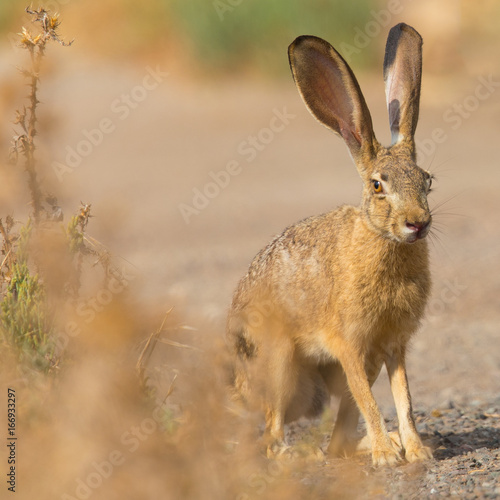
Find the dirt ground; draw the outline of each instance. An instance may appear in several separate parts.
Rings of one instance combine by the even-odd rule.
[[[245,81],[191,85],[167,76],[124,116],[113,111],[113,103],[138,86],[149,71],[89,67],[81,62],[46,85],[45,96],[59,120],[52,135],[51,161],[67,164],[67,146],[76,150],[85,140],[85,131],[92,131],[107,117],[115,127],[76,167],[60,171],[61,183],[52,171],[46,175],[54,190],[93,204],[93,235],[137,268],[145,297],[179,309],[186,318],[221,332],[234,287],[257,251],[289,224],[310,215],[327,211],[341,204],[359,202],[361,183],[341,140],[316,123],[307,113],[290,79],[273,85]],[[495,396],[499,381],[498,342],[498,275],[499,239],[497,216],[500,206],[497,136],[500,130],[500,95],[498,82],[484,102],[474,97],[481,79],[496,78],[482,75],[461,80],[424,78],[421,117],[416,138],[420,146],[420,164],[436,175],[430,206],[437,207],[432,242],[433,293],[425,323],[415,342],[408,362],[415,401],[427,405],[445,405],[451,400],[465,402]],[[381,78],[372,75],[360,78],[380,141],[388,141],[388,129]],[[269,130],[275,116],[283,122],[277,133]],[[161,71],[168,71],[166,64],[157,64]],[[441,140],[428,145],[433,135]]]
[[[168,61],[157,61],[144,68],[113,67],[87,60],[75,45],[70,62],[65,59],[43,83],[42,100],[54,118],[44,151],[50,159],[44,182],[58,195],[67,216],[75,209],[75,199],[92,204],[91,234],[134,267],[137,278],[133,285],[144,302],[163,311],[174,307],[180,322],[196,329],[204,344],[223,338],[225,317],[235,285],[258,250],[290,223],[345,203],[357,204],[362,186],[343,143],[309,116],[290,78],[272,84],[256,80],[187,82],[169,73]],[[421,119],[416,133],[420,146],[420,164],[436,175],[431,205],[437,207],[431,240],[433,291],[425,323],[413,343],[408,362],[408,374],[420,431],[437,447],[436,460],[425,466],[405,466],[392,471],[373,472],[363,459],[342,479],[343,461],[305,466],[301,482],[319,499],[324,481],[340,481],[338,491],[352,497],[393,498],[418,498],[445,495],[479,498],[495,490],[496,475],[491,476],[490,487],[479,479],[466,490],[477,448],[491,468],[475,467],[498,475],[500,358],[499,257],[500,174],[498,144],[500,133],[500,76],[492,74],[444,77],[426,76],[424,67]],[[387,143],[389,136],[381,75],[360,75],[359,80],[371,109],[378,139]],[[395,418],[386,375],[382,373],[375,387],[376,397],[389,421]],[[27,205],[15,186],[3,189],[5,211],[23,211]],[[442,475],[456,469],[461,464],[463,474],[454,476],[462,490],[453,491],[451,479]],[[68,161],[68,147],[87,155]],[[259,498],[258,488],[249,487],[248,498]],[[371,489],[360,491],[368,474]],[[486,438],[478,438],[479,429],[486,429]],[[159,361],[166,351],[156,353]]]

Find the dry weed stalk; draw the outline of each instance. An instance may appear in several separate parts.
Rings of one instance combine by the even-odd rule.
[[[40,102],[38,98],[38,87],[40,80],[40,70],[42,60],[45,54],[46,44],[50,41],[55,41],[64,46],[70,46],[72,42],[66,43],[60,38],[57,32],[60,22],[57,14],[52,16],[45,9],[33,10],[29,7],[25,11],[31,15],[33,23],[39,23],[41,30],[39,34],[35,35],[24,26],[19,34],[21,38],[20,45],[30,53],[31,69],[20,69],[21,73],[28,79],[29,93],[28,98],[29,104],[16,112],[15,124],[21,127],[22,133],[14,137],[11,152],[11,158],[16,164],[20,153],[24,158],[24,168],[27,173],[33,213],[33,219],[36,227],[40,223],[41,215],[44,210],[42,202],[43,194],[37,175],[37,163],[35,155],[36,147],[34,140],[37,134],[37,107]],[[46,201],[53,207],[52,214],[48,217],[53,218],[54,206],[56,214],[56,220],[60,220],[59,212],[55,198],[49,195]]]
[[[88,223],[91,216],[91,205],[82,203],[78,214],[71,218],[64,235],[59,224],[64,217],[56,197],[45,193],[40,182],[39,160],[36,156],[35,138],[38,134],[38,119],[37,114],[41,64],[46,51],[47,43],[54,41],[64,46],[71,46],[60,38],[57,30],[60,25],[58,15],[52,15],[42,7],[35,11],[30,7],[25,10],[40,28],[37,35],[22,27],[20,45],[29,52],[31,65],[28,69],[19,69],[28,82],[28,103],[16,112],[15,124],[22,130],[14,137],[11,152],[11,159],[15,164],[21,159],[27,175],[27,182],[31,200],[31,214],[27,222],[21,226],[18,235],[13,231],[14,219],[10,216],[0,222],[0,235],[2,239],[0,263],[0,344],[2,339],[19,351],[19,359],[25,359],[46,371],[52,371],[62,353],[56,349],[53,336],[57,324],[60,301],[69,295],[76,302],[83,299],[81,287],[86,259],[95,258],[94,266],[99,265],[104,271],[104,282],[101,289],[106,288],[111,275],[122,283],[126,282],[119,268],[113,264],[109,251],[101,244],[86,234]],[[87,282],[97,284],[96,276],[92,276]]]
[[[161,335],[165,330],[165,325],[167,320],[172,312],[173,308],[170,308],[166,313],[158,329],[150,334],[146,341],[145,345],[141,352],[136,365],[137,374],[142,388],[146,394],[151,393],[151,387],[147,382],[151,379],[146,373],[152,355],[159,343],[163,343],[176,348],[203,352],[203,350],[197,347],[171,340],[166,338],[162,338]],[[173,369],[174,374],[167,391],[161,402],[162,406],[173,392],[178,375],[178,371]],[[186,326],[182,326],[178,329],[185,330],[193,330],[193,328]]]
[[[136,367],[140,382],[142,387],[146,389],[148,377],[145,376],[145,371],[160,335],[163,331],[166,321],[170,314],[173,309],[169,309],[165,315],[159,328],[155,331],[149,336],[137,362]]]

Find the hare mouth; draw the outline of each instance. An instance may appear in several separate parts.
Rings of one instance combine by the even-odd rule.
[[[424,230],[422,231],[415,232],[409,233],[405,233],[405,237],[403,239],[404,242],[409,244],[413,244],[420,240],[425,239],[429,232],[428,230]]]
[[[430,229],[431,223],[431,219],[423,223],[411,223],[407,221],[402,228],[403,239],[408,243],[414,243],[419,240],[424,239],[428,234]]]
[[[405,240],[405,243],[412,244],[413,244],[424,237],[426,236],[420,237],[416,234],[414,235],[408,235]]]

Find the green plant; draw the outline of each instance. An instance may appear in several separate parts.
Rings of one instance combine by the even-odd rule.
[[[369,0],[350,2],[339,0],[312,0],[308,2],[297,0],[256,0],[239,2],[195,0],[164,0],[178,24],[183,41],[190,47],[202,65],[215,71],[226,70],[237,71],[245,68],[249,65],[257,67],[266,72],[277,73],[288,73],[288,65],[286,55],[286,48],[297,35],[306,34],[321,36],[338,44],[344,42],[353,44],[354,28],[362,29],[371,17],[370,8],[374,4]],[[360,54],[362,62],[370,62],[371,49],[369,46]]]
[[[0,306],[0,319],[4,340],[17,349],[18,357],[21,362],[27,362],[33,367],[42,371],[47,372],[55,366],[55,347],[51,339],[51,323],[47,311],[46,296],[43,284],[37,275],[31,275],[28,263],[28,246],[32,229],[31,220],[21,230],[16,255],[16,262],[12,265],[10,278],[7,285],[5,294]]]
[[[30,60],[30,69],[21,69],[21,73],[28,81],[28,104],[16,112],[15,124],[21,129],[19,134],[14,137],[11,152],[11,161],[16,164],[22,159],[23,167],[27,175],[28,188],[31,196],[32,215],[18,233],[14,232],[15,223],[13,217],[7,216],[4,223],[0,218],[0,231],[3,241],[1,250],[4,257],[0,269],[0,289],[3,296],[0,305],[0,332],[4,345],[12,347],[22,365],[48,372],[57,364],[55,345],[52,336],[53,313],[49,309],[44,281],[38,272],[32,270],[39,269],[40,264],[37,260],[37,252],[33,252],[31,241],[34,234],[39,242],[47,229],[41,222],[49,224],[62,219],[62,213],[54,196],[45,194],[38,178],[38,162],[35,154],[36,150],[37,122],[38,92],[41,64],[48,42],[55,41],[63,45],[68,45],[60,39],[57,30],[60,23],[57,15],[53,16],[42,8],[35,10],[27,7],[26,12],[32,17],[32,21],[39,24],[41,30],[36,34],[23,27],[20,37],[20,46],[28,51]]]

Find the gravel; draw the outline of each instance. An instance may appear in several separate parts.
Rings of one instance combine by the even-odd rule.
[[[405,464],[394,468],[386,467],[373,469],[370,456],[361,456],[348,459],[332,459],[319,463],[307,463],[295,470],[294,476],[307,489],[304,498],[352,498],[399,499],[446,498],[469,499],[500,498],[500,398],[492,402],[476,402],[467,406],[454,406],[444,409],[421,409],[415,412],[417,427],[425,443],[434,449],[434,459],[425,463]],[[309,432],[314,435],[313,427],[305,421],[300,421],[288,429],[288,439],[293,442]],[[392,419],[388,424],[390,429],[395,428],[396,422]],[[328,439],[324,435],[323,446]]]

